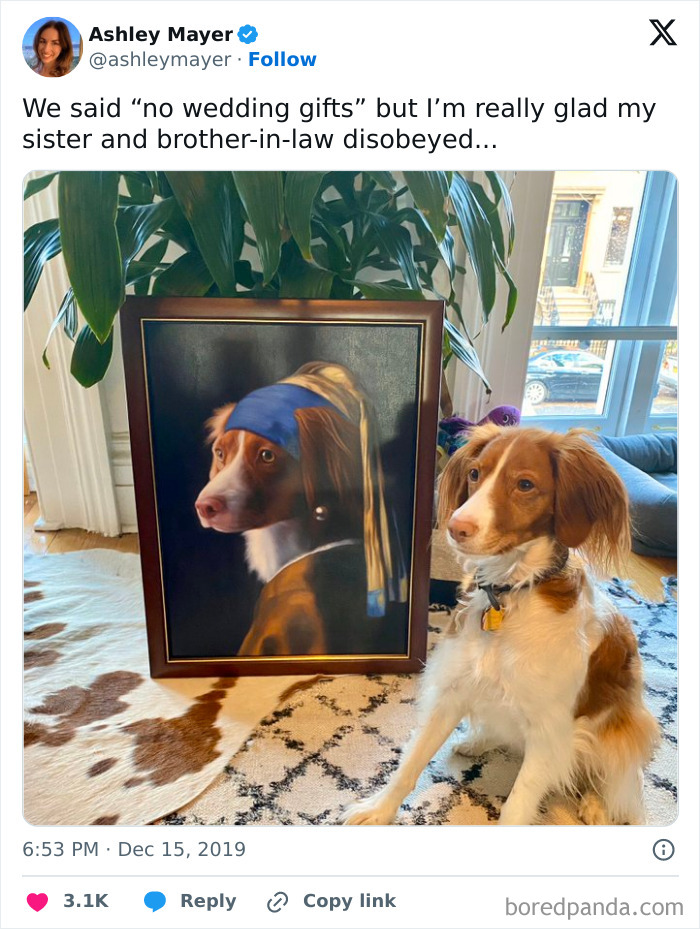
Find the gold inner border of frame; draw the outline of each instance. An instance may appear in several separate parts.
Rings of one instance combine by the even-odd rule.
[[[247,662],[263,663],[295,660],[314,661],[333,661],[394,658],[409,658],[413,615],[413,589],[415,556],[416,502],[418,470],[418,451],[420,444],[420,409],[422,400],[425,359],[425,321],[357,320],[307,320],[240,318],[231,319],[194,317],[161,317],[147,318],[140,319],[142,357],[149,432],[148,437],[157,535],[166,660],[168,664]],[[145,323],[164,323],[168,322],[195,323],[243,323],[260,324],[372,326],[397,326],[418,328],[420,332],[419,356],[420,360],[416,409],[417,425],[414,453],[415,468],[413,494],[413,513],[411,547],[411,562],[408,603],[409,609],[406,653],[320,655],[246,656],[191,658],[170,658],[160,528],[158,514],[158,500],[155,473],[148,371],[145,344]]]

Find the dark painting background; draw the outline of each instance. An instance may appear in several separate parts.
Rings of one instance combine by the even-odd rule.
[[[389,504],[396,514],[403,553],[410,571],[420,363],[420,325],[412,325],[212,321],[144,320],[143,325],[164,593],[171,659],[234,657],[249,626],[261,584],[246,568],[243,537],[201,528],[193,503],[208,479],[211,453],[205,443],[204,423],[215,408],[294,373],[305,362],[318,360],[343,364],[359,377],[377,413]],[[408,603],[392,607],[400,634],[397,651],[405,650],[408,631]]]

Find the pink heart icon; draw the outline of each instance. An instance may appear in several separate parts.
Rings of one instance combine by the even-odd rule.
[[[37,912],[43,909],[48,903],[48,895],[44,893],[37,894],[31,893],[27,897],[27,902],[32,909]]]

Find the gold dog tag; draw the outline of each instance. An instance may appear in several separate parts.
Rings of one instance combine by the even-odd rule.
[[[493,607],[489,607],[483,612],[481,620],[481,628],[483,631],[492,632],[498,630],[502,623],[504,616],[504,611],[501,609],[498,610]]]

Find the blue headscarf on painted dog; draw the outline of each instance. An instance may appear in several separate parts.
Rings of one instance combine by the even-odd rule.
[[[297,410],[321,407],[329,407],[340,412],[336,406],[324,397],[306,388],[286,383],[278,383],[253,391],[242,399],[234,409],[226,422],[225,431],[236,429],[243,429],[267,439],[283,448],[297,460],[300,456],[298,424],[295,415]]]

